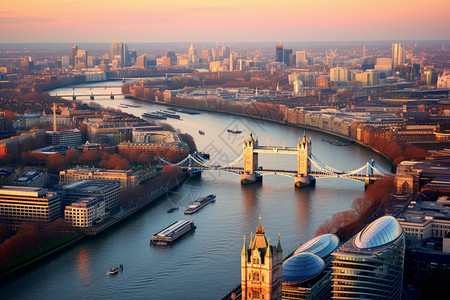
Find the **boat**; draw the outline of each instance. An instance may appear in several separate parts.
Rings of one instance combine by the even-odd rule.
[[[128,105],[126,104],[119,104],[118,107],[124,108],[128,108]]]
[[[119,267],[115,267],[111,268],[108,272],[109,275],[116,275],[118,272],[123,270],[123,266],[122,263]]]
[[[227,129],[227,132],[235,134],[239,134],[243,132],[240,130]]]
[[[173,207],[168,210],[167,209],[167,213],[171,213],[179,209],[179,207]]]
[[[176,222],[175,222],[170,225],[159,232],[153,235],[150,241],[150,244],[155,245],[166,245],[171,244],[182,236],[190,231],[195,229],[196,227],[193,220],[181,220]]]
[[[151,112],[147,113],[143,113],[142,116],[143,117],[147,118],[156,119],[166,120],[168,118],[165,116],[154,112]]]
[[[211,194],[205,197],[202,197],[190,203],[188,207],[185,209],[184,214],[192,214],[196,212],[208,204],[215,201],[216,196],[213,194]]]
[[[136,108],[142,107],[142,105],[134,105],[128,104],[127,106],[131,107]]]
[[[169,118],[178,119],[182,118],[180,116],[174,113],[168,111],[160,110],[155,113],[165,116]]]
[[[200,133],[198,134],[205,135],[205,132],[202,130],[197,131]]]
[[[201,113],[199,112],[191,111],[180,108],[171,107],[167,109],[173,111],[174,111],[187,114],[192,115],[197,115]]]

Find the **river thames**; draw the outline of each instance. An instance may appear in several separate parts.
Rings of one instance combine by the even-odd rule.
[[[178,189],[171,192],[129,219],[96,238],[85,240],[1,284],[0,291],[3,299],[185,299],[219,299],[240,283],[240,256],[244,234],[248,237],[258,224],[258,216],[262,215],[262,225],[272,244],[276,244],[279,232],[285,257],[302,243],[312,238],[322,222],[337,212],[350,209],[353,199],[364,196],[364,183],[344,179],[318,179],[315,188],[295,189],[292,178],[276,175],[264,176],[262,184],[241,186],[239,175],[217,171],[205,171],[200,178],[191,178]],[[234,160],[242,154],[243,139],[248,137],[251,129],[261,145],[294,147],[303,135],[303,129],[284,126],[270,122],[210,112],[202,112],[198,115],[181,114],[181,120],[169,119],[165,122],[193,136],[199,151],[210,152],[212,165],[223,165]],[[317,132],[306,131],[307,136],[312,137],[312,151],[315,157],[336,169],[347,171],[356,169],[373,159],[385,169],[390,169],[389,164],[378,155],[357,145],[335,146],[321,139],[333,139]],[[171,247],[150,246],[151,236],[168,225],[180,219],[193,219],[197,229],[181,238]],[[112,100],[107,97],[97,97],[93,102],[105,107],[118,108],[121,103],[141,106],[120,109],[138,116],[145,112],[167,109],[166,106],[147,103],[117,96]],[[92,83],[93,88],[62,88],[50,92],[61,94],[119,93],[122,81],[110,81],[106,83]],[[268,168],[296,170],[296,155],[259,154],[259,165]],[[184,215],[183,211],[192,200],[210,194],[216,194],[216,201],[192,215]],[[107,270],[122,263],[125,269],[114,276],[107,276]],[[228,128],[243,130],[242,134],[227,133]],[[173,213],[165,212],[172,207],[181,208]],[[90,103],[89,97],[80,101]],[[200,135],[199,130],[203,130],[206,134]]]

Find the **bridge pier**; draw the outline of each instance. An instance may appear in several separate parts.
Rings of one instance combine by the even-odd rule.
[[[310,186],[315,186],[316,180],[315,178],[310,175],[304,176],[299,175],[295,175],[294,179],[294,183],[295,187],[300,188],[302,188]]]
[[[255,183],[262,182],[262,176],[259,174],[255,173],[251,174],[241,173],[241,184],[244,185],[251,184]]]
[[[93,100],[94,100],[94,96],[91,92],[90,99]]]
[[[110,98],[110,99],[114,99],[114,94],[111,93]]]
[[[373,184],[376,180],[369,177],[365,177],[364,184],[365,182],[365,188],[366,190],[369,186],[369,185]]]

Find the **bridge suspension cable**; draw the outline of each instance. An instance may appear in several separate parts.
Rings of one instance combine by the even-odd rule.
[[[343,172],[330,166],[325,163],[324,163],[321,161],[316,157],[312,154],[311,155],[311,156],[314,160],[316,162],[320,165],[321,165],[321,168],[323,168],[334,173],[343,173]],[[311,160],[311,162],[314,161],[310,158],[307,158]]]

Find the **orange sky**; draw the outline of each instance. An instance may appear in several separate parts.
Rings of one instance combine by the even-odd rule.
[[[357,0],[232,0],[219,1],[211,0],[149,0],[143,1],[105,0],[2,0],[0,4],[0,43],[13,42],[109,42],[114,39],[129,42],[182,42],[223,41],[228,42],[283,41],[399,40],[450,39],[450,0],[375,0],[371,1]]]

